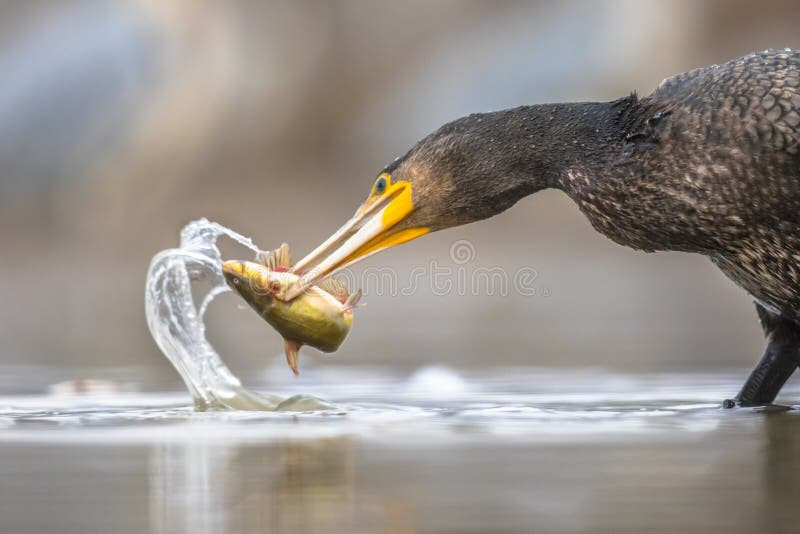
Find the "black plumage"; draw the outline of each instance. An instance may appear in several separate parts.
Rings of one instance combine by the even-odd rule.
[[[768,336],[781,339],[780,347],[771,346],[775,372],[754,376],[739,396],[742,403],[771,402],[787,377],[787,362],[793,371],[800,358],[800,204],[800,52],[769,50],[665,79],[651,95],[639,98],[634,94],[612,102],[535,105],[467,116],[447,124],[424,139],[384,170],[395,180],[408,180],[413,186],[415,211],[400,226],[427,226],[435,230],[483,219],[505,210],[522,197],[546,188],[559,188],[574,200],[596,230],[621,244],[645,251],[674,250],[704,254],[757,301]]]

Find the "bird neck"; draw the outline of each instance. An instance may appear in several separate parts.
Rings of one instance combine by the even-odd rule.
[[[620,244],[643,250],[678,250],[690,252],[706,252],[718,248],[716,232],[707,232],[713,225],[703,223],[697,208],[702,202],[692,190],[688,191],[668,182],[674,177],[669,173],[657,174],[641,162],[658,158],[655,147],[659,141],[647,132],[659,123],[662,112],[658,104],[647,100],[640,101],[633,95],[613,102],[545,105],[509,110],[505,119],[508,126],[508,143],[512,147],[521,147],[522,153],[508,159],[521,167],[506,187],[519,187],[515,182],[525,184],[527,194],[546,188],[556,188],[565,192],[577,205],[595,229]],[[524,146],[519,139],[526,139]]]
[[[499,171],[509,178],[509,187],[526,187],[530,193],[547,188],[562,189],[569,194],[573,188],[572,183],[576,175],[592,175],[592,170],[601,168],[609,163],[609,157],[616,152],[613,147],[620,145],[624,139],[625,116],[628,109],[629,98],[612,102],[602,102],[551,104],[519,107],[490,114],[498,124],[490,130],[499,133],[488,138],[488,151],[493,146],[498,147],[488,160],[497,163]]]
[[[491,217],[509,208],[523,197],[547,188],[559,188],[577,200],[571,188],[574,176],[602,176],[601,170],[617,152],[616,148],[624,139],[624,124],[628,106],[622,105],[629,99],[623,99],[615,102],[555,104],[526,106],[494,112],[469,115],[447,124],[419,143],[401,162],[413,175],[415,168],[424,169],[419,174],[448,177],[451,182],[448,186],[427,189],[422,180],[419,195],[429,199],[417,209],[416,220],[433,229],[447,228]]]

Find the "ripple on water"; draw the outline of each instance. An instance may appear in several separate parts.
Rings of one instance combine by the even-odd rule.
[[[526,441],[555,441],[635,439],[689,439],[695,434],[756,424],[764,414],[759,410],[723,410],[718,402],[705,402],[708,375],[687,374],[668,378],[681,382],[680,394],[665,386],[664,380],[647,375],[615,376],[606,382],[595,373],[580,375],[565,373],[565,381],[559,391],[540,392],[549,388],[551,373],[515,371],[513,381],[504,370],[463,373],[447,370],[446,380],[459,386],[444,396],[427,381],[441,371],[413,373],[409,378],[372,368],[375,380],[364,381],[364,369],[354,369],[352,373],[340,368],[329,376],[319,372],[314,380],[289,382],[279,397],[285,399],[274,411],[218,411],[196,412],[185,393],[134,393],[0,397],[0,441],[54,441],[97,442],[215,440],[266,440],[301,439],[343,435],[411,444],[416,441],[480,439],[495,436]],[[713,389],[736,391],[739,376],[735,373],[714,379]],[[796,397],[797,387],[790,387],[784,394],[789,398]],[[628,384],[623,392],[615,390],[622,381]],[[315,395],[303,394],[301,390],[313,391]],[[660,400],[658,392],[667,392]],[[519,393],[527,388],[531,394]]]

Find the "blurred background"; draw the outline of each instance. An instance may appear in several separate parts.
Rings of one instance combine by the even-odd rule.
[[[299,258],[338,228],[362,201],[382,167],[440,124],[468,113],[544,102],[616,99],[634,90],[647,95],[664,77],[766,48],[800,47],[800,11],[793,2],[747,1],[470,2],[458,1],[216,2],[143,0],[131,2],[4,2],[0,8],[0,329],[3,365],[44,365],[56,378],[73,379],[80,369],[142,368],[176,384],[178,380],[148,334],[143,311],[143,286],[149,259],[159,250],[177,245],[179,229],[193,218],[208,217],[251,237],[265,249],[288,241]],[[622,248],[595,233],[570,201],[560,193],[544,191],[492,220],[435,234],[368,259],[359,268],[391,267],[405,281],[416,266],[455,266],[449,255],[453,242],[468,240],[475,253],[466,267],[532,268],[536,271],[535,295],[439,294],[424,283],[408,295],[369,294],[346,344],[326,365],[371,364],[411,367],[438,362],[453,367],[520,364],[586,366],[661,370],[749,366],[761,354],[762,338],[750,299],[702,257],[674,253],[649,255]],[[207,320],[212,341],[237,373],[262,368],[283,351],[278,335],[228,293],[213,303]],[[303,365],[324,359],[306,350]]]
[[[359,311],[347,343],[332,357],[303,349],[297,381],[286,367],[279,336],[231,292],[216,299],[206,315],[209,339],[243,382],[285,395],[309,392],[336,403],[336,410],[315,414],[257,412],[193,413],[179,379],[148,334],[144,313],[144,279],[153,254],[177,245],[182,225],[201,216],[220,222],[272,249],[286,240],[298,259],[330,235],[363,201],[382,167],[441,124],[468,113],[546,102],[616,99],[634,90],[645,96],[665,77],[767,48],[800,47],[800,12],[795,1],[692,0],[532,1],[368,1],[41,0],[0,2],[0,496],[0,530],[4,532],[521,532],[795,532],[800,458],[800,421],[795,410],[786,414],[719,409],[720,400],[734,394],[761,353],[763,341],[751,300],[703,257],[674,253],[644,254],[620,247],[595,232],[564,194],[543,191],[489,221],[437,233],[367,259],[350,274],[364,278],[367,307]],[[432,287],[433,263],[469,280],[481,269],[534,273],[523,293]],[[245,249],[224,244],[226,257],[250,257]],[[787,396],[800,397],[796,378]]]

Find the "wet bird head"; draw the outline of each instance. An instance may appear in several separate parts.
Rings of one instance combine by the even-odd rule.
[[[430,232],[487,218],[511,206],[527,192],[528,183],[522,179],[522,169],[517,168],[511,142],[503,132],[506,118],[491,113],[468,116],[445,125],[419,142],[405,155],[384,168],[374,180],[366,199],[351,218],[328,239],[295,265],[292,269],[303,277],[300,287],[306,287],[335,272],[380,251],[415,239]],[[297,288],[289,292],[288,299],[296,296],[302,290]]]

